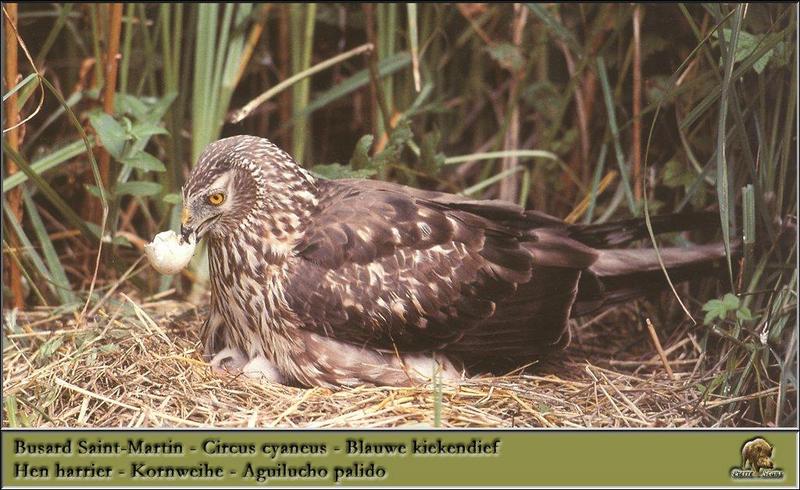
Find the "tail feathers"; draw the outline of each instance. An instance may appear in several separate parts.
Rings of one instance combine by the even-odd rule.
[[[725,257],[725,249],[721,243],[702,245],[695,245],[687,247],[666,247],[658,249],[615,249],[600,251],[598,258],[588,269],[599,277],[612,277],[625,275],[633,273],[661,270],[661,261],[668,271],[674,268],[720,260]]]
[[[569,225],[567,229],[570,237],[594,248],[606,249],[619,247],[649,236],[645,219],[639,218],[625,220],[609,223],[585,225]],[[711,229],[719,226],[719,215],[712,212],[694,212],[657,216],[651,217],[651,226],[654,234],[693,230],[698,229]]]
[[[658,255],[672,282],[676,283],[695,278],[714,277],[722,272],[722,260],[726,256],[722,243],[687,247],[669,247],[659,249],[658,253],[653,249],[616,249],[600,251],[597,261],[583,273],[579,283],[579,291],[571,316],[580,316],[612,304],[624,302],[646,294],[663,290],[668,286]]]

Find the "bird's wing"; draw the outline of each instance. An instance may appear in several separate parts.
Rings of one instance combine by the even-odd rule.
[[[547,230],[532,231],[521,208],[504,202],[475,200],[371,181],[330,181],[324,183],[319,206],[296,249],[298,260],[294,261],[285,293],[286,299],[303,327],[337,339],[378,348],[429,349],[442,347],[458,340],[464,332],[494,314],[497,301],[514,293],[519,284],[529,282],[535,258],[529,242],[541,241],[544,260],[563,261],[566,265],[583,267],[595,259],[590,249],[560,247],[561,251],[547,252],[556,236]]]

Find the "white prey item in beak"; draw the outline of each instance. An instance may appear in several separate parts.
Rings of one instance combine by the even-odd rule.
[[[195,235],[193,234],[188,242],[183,242],[173,229],[159,233],[155,236],[152,242],[145,245],[144,250],[151,265],[159,272],[166,275],[172,275],[181,271],[190,261],[195,249],[196,243]]]

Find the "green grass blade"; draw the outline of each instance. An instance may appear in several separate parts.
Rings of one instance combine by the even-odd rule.
[[[4,198],[3,203],[3,211],[5,212],[7,220],[16,236],[19,238],[19,253],[13,253],[9,254],[22,271],[25,276],[29,281],[29,285],[42,303],[47,306],[47,302],[37,285],[43,281],[35,281],[22,263],[22,256],[27,257],[27,260],[46,284],[55,297],[56,291],[50,273],[41,257],[36,251],[35,247],[14,215],[10,211]],[[7,249],[10,245],[4,241],[4,245]]]
[[[509,176],[525,170],[525,166],[518,166],[499,173],[463,190],[460,194],[467,195],[472,195],[477,193]]]
[[[36,57],[37,66],[42,66],[49,52],[63,28],[74,5],[71,3],[57,3],[53,5],[59,9],[59,15],[53,27],[49,30],[48,35],[44,42],[41,45],[41,47]]]
[[[85,152],[86,148],[83,141],[79,140],[69,144],[43,157],[30,165],[31,170],[40,175],[49,170]],[[3,180],[2,189],[3,194],[7,192],[28,180],[27,174],[23,173],[16,173],[7,177]]]
[[[294,115],[292,121],[288,124],[292,124],[303,117],[307,117],[315,111],[320,109],[337,100],[342,98],[363,87],[369,83],[369,74],[367,68],[359,71],[335,86],[320,94],[302,110]],[[381,60],[378,65],[379,77],[386,77],[393,74],[411,64],[411,55],[407,52],[400,52],[388,58]],[[278,92],[270,93],[270,97],[274,96]]]
[[[368,43],[319,63],[305,70],[295,74],[272,87],[249,102],[240,109],[234,112],[229,119],[229,122],[238,123],[251,114],[254,109],[281,92],[302,80],[312,75],[328,68],[344,60],[354,56],[368,51],[371,47]],[[319,100],[315,101],[313,109],[306,111],[310,112],[319,108],[333,100],[341,97],[357,89],[362,85],[357,85],[360,80],[354,80],[355,76],[345,82],[353,80],[351,83],[356,86],[349,85],[343,89],[333,93],[328,92],[327,99],[323,105]],[[294,115],[294,121],[298,121],[303,113],[302,111]],[[400,68],[396,67],[393,71]]]
[[[743,234],[742,242],[743,244],[743,250],[745,269],[743,279],[745,283],[749,282],[756,240],[756,220],[754,186],[749,184],[742,189]]]
[[[556,161],[560,160],[558,156],[551,152],[543,150],[506,150],[504,151],[498,151],[478,153],[449,157],[445,159],[445,165],[452,165],[471,161],[499,159],[508,157],[529,158],[542,158]]]
[[[213,90],[212,94],[215,98],[215,111],[211,111],[212,119],[210,122],[210,140],[216,139],[217,129],[222,123],[222,115],[227,108],[225,105],[223,108],[223,95],[222,90],[223,84],[224,68],[226,60],[230,61],[231,49],[229,38],[235,5],[229,3],[225,3],[219,38],[217,46],[216,59],[213,65],[213,82],[211,86]]]
[[[210,128],[212,115],[217,113],[216,106],[217,94],[213,85],[213,63],[217,41],[216,34],[216,21],[219,6],[215,4],[202,4],[197,6],[197,14],[194,69],[193,75],[192,110],[193,119],[192,132],[192,149],[191,156],[192,162],[196,162],[205,146],[210,142]]]
[[[128,80],[130,68],[130,63],[132,52],[132,43],[134,28],[134,23],[133,18],[136,6],[133,2],[126,5],[125,10],[125,14],[123,18],[124,24],[123,30],[124,30],[121,54],[121,58],[119,64],[119,71],[118,75],[119,81],[118,85],[119,89],[119,93],[127,93],[128,85]]]
[[[523,177],[520,184],[520,188],[519,193],[520,195],[518,204],[522,207],[525,208],[530,190],[531,182],[531,171],[526,167],[523,173]]]
[[[564,27],[547,9],[544,4],[534,3],[528,3],[524,4],[531,10],[531,12],[543,22],[547,28],[563,41],[566,42],[575,53],[582,57],[583,50],[580,44],[570,30]],[[558,8],[559,4],[554,6]]]
[[[40,80],[56,98],[65,111],[76,130],[83,140],[92,173],[95,180],[95,184],[99,187],[101,204],[104,213],[108,213],[108,206],[107,191],[104,187],[101,179],[98,165],[94,157],[92,149],[92,144],[89,139],[80,122],[65,100],[62,95],[49,81],[46,77],[41,77]],[[82,220],[79,222],[85,227]]]
[[[32,73],[26,77],[18,83],[10,90],[5,94],[3,96],[2,101],[5,102],[7,98],[16,93],[32,80],[37,78],[37,73]],[[24,104],[19,104],[22,105]]]
[[[299,55],[293,62],[294,73],[300,73],[308,71],[311,63],[311,57],[314,38],[314,29],[316,13],[316,3],[305,4],[304,13],[299,6],[291,5],[298,24],[292,27],[296,29],[295,38],[301,41],[294,46]],[[292,129],[292,137],[293,157],[300,162],[305,162],[305,152],[309,148],[307,134],[308,130],[306,119],[300,118]],[[308,102],[310,84],[307,77],[302,77],[292,89],[293,113],[302,110]],[[301,28],[302,23],[302,38],[300,38]],[[302,16],[303,22],[299,21]]]
[[[798,115],[796,111],[798,86],[798,59],[800,53],[795,45],[793,58],[792,56],[793,65],[791,79],[789,86],[789,99],[786,105],[785,118],[783,125],[783,135],[781,143],[779,165],[777,175],[779,175],[777,186],[777,209],[785,210],[784,200],[787,196],[790,200],[788,204],[791,212],[796,215],[797,178],[782,178],[790,175],[790,167],[797,168],[796,153],[797,142],[794,137],[797,131],[797,119]],[[795,23],[794,28],[796,33],[797,27]],[[787,192],[787,186],[789,191],[794,192]]]
[[[737,5],[731,35],[730,46],[723,50],[724,68],[724,74],[720,97],[720,111],[718,116],[716,150],[716,166],[717,174],[716,185],[723,240],[726,254],[726,262],[732,292],[735,288],[732,266],[731,247],[731,220],[730,215],[731,199],[729,191],[729,185],[728,164],[726,156],[727,146],[727,116],[729,100],[729,94],[733,72],[735,53],[743,16],[744,5]],[[720,36],[720,44],[724,45],[723,36]]]
[[[617,123],[616,114],[613,101],[604,60],[603,57],[598,57],[597,61],[598,75],[600,79],[605,104],[607,110],[609,126],[611,130],[616,158],[625,195],[630,212],[635,216],[639,215],[638,209],[634,198],[625,157],[621,146],[619,130]]]
[[[15,395],[11,394],[6,394],[8,395],[4,396],[5,400],[6,416],[7,416],[8,426],[11,428],[19,427],[19,423],[17,419],[17,413],[18,409]]]
[[[592,181],[592,186],[590,196],[591,196],[590,200],[584,221],[587,224],[592,222],[597,201],[597,193],[604,169],[608,150],[608,145],[603,143],[598,159]]]
[[[65,106],[60,106],[54,110],[52,110],[44,122],[31,134],[26,137],[21,153],[28,154],[28,151],[38,139],[45,131],[49,127],[69,108],[70,109],[73,107],[84,98],[84,92],[73,92],[65,102]],[[100,92],[96,90],[94,90],[87,92],[93,97]]]
[[[95,237],[87,225],[67,203],[63,199],[58,192],[54,190],[50,184],[34,171],[30,167],[21,155],[11,148],[6,139],[2,139],[2,143],[3,151],[16,163],[20,170],[26,174],[33,184],[37,186],[42,193],[72,225],[79,229],[84,236],[93,241]]]
[[[781,42],[781,38],[776,36],[765,36],[759,46],[754,51],[738,64],[731,74],[731,79],[737,80],[743,76],[752,69],[753,65],[762,58],[765,54],[773,49]],[[722,95],[721,90],[717,87],[712,87],[712,92],[708,95],[689,112],[682,120],[680,125],[681,129],[689,128],[705,114]]]
[[[78,299],[74,293],[54,246],[42,221],[38,211],[27,189],[23,188],[22,194],[26,209],[26,213],[36,234],[37,238],[42,250],[49,274],[48,279],[54,287],[55,292],[62,304],[69,304],[77,301]]]

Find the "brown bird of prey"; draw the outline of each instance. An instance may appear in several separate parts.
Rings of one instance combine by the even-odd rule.
[[[423,383],[435,375],[448,382],[476,372],[501,372],[527,364],[570,342],[568,319],[664,287],[664,275],[654,249],[623,249],[624,244],[648,236],[643,219],[596,225],[573,225],[504,201],[475,199],[372,180],[326,180],[314,177],[270,141],[259,137],[237,136],[215,141],[205,149],[183,188],[183,237],[207,238],[211,291],[210,315],[201,333],[205,354],[215,368],[235,369],[273,381],[309,386],[404,385]],[[661,248],[660,257],[674,281],[708,273],[725,253],[720,245],[700,245],[683,248]],[[677,231],[714,222],[699,215],[653,218],[654,232]]]

